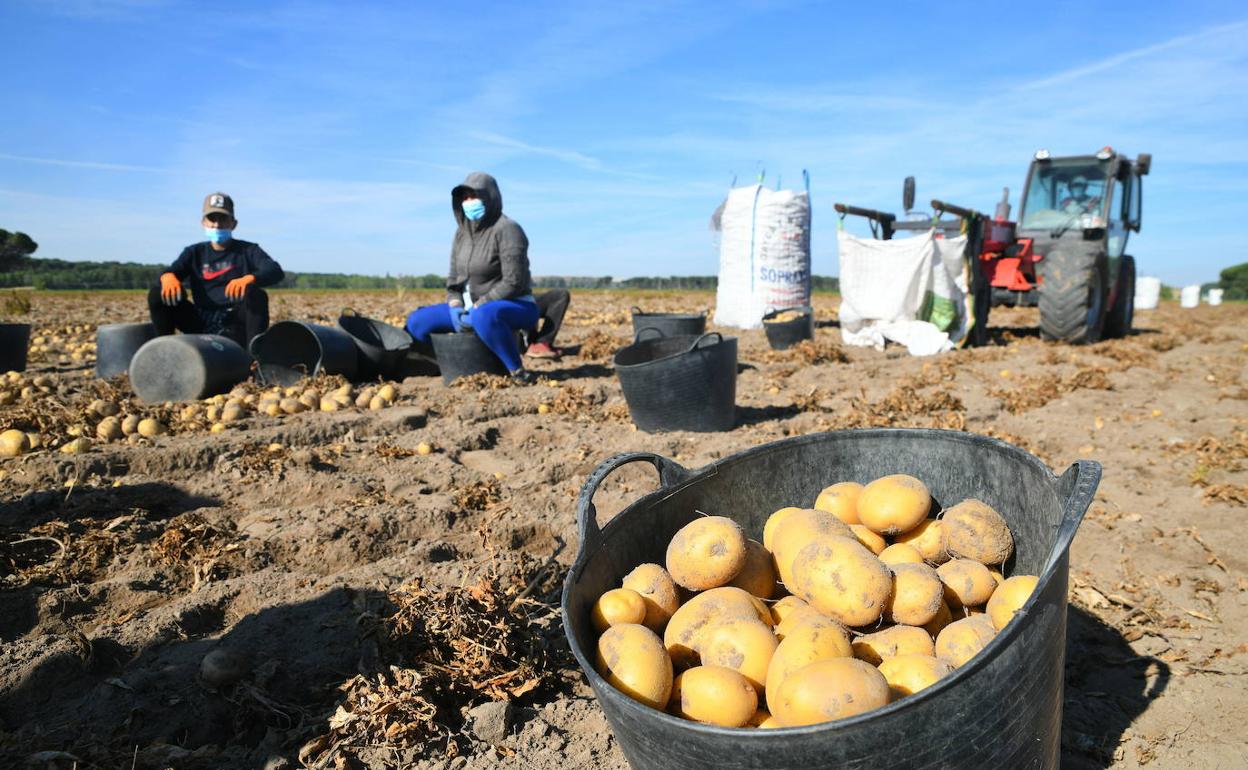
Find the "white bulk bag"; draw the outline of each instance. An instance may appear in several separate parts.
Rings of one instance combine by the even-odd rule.
[[[773,309],[803,306],[810,304],[811,270],[810,244],[811,214],[809,194],[805,191],[769,190],[760,184],[732,189],[717,215],[720,238],[720,265],[714,322],[719,325],[747,328],[758,328],[765,313]]]

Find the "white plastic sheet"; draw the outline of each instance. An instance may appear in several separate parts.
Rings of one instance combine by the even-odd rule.
[[[1143,309],[1148,310],[1157,308],[1159,303],[1161,284],[1160,278],[1144,276],[1137,279],[1134,303],[1134,309],[1139,310]]]
[[[1181,288],[1181,307],[1186,308],[1194,308],[1198,306],[1200,302],[1200,285],[1190,285]]]

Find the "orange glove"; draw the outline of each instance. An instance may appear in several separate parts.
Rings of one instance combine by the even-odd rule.
[[[249,286],[256,282],[255,276],[249,274],[242,277],[232,280],[226,285],[225,292],[226,297],[233,300],[241,300],[244,296],[245,292]]]
[[[167,305],[174,305],[181,301],[182,297],[182,286],[178,278],[173,273],[167,272],[160,275],[161,298],[163,303]]]

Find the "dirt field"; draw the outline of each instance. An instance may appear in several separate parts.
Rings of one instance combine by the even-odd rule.
[[[992,346],[925,359],[839,346],[834,297],[817,297],[818,339],[799,351],[772,352],[761,331],[741,333],[737,428],[723,434],[648,434],[633,430],[609,356],[630,337],[629,305],[653,311],[709,309],[712,294],[576,293],[560,343],[580,353],[534,366],[549,378],[532,387],[504,387],[487,379],[447,389],[438,378],[408,378],[389,408],[244,417],[210,433],[206,407],[183,423],[176,408],[146,409],[173,428],[169,434],[98,443],[81,455],[60,452],[72,426],[93,437],[99,417],[86,414],[95,399],[122,401],[122,414],[145,410],[126,400],[125,384],[93,381],[89,343],[98,323],[145,320],[139,295],[35,296],[31,320],[48,350],[34,354],[25,379],[0,395],[0,427],[35,432],[54,445],[0,464],[0,767],[97,768],[625,768],[625,760],[563,643],[557,616],[560,582],[577,549],[573,500],[587,474],[606,456],[625,450],[659,451],[691,469],[760,443],[813,431],[870,426],[934,426],[995,435],[1033,452],[1059,472],[1079,457],[1103,463],[1104,481],[1073,548],[1063,747],[1065,768],[1227,768],[1248,766],[1248,643],[1248,527],[1248,304],[1182,310],[1174,303],[1138,315],[1131,338],[1089,347],[1044,344],[1036,335],[1034,310],[995,310]],[[330,322],[345,305],[371,317],[394,318],[434,294],[282,294],[274,296],[274,317]],[[611,478],[596,500],[607,514],[656,484],[635,464]]]

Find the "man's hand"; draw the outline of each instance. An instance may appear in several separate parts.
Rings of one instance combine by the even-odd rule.
[[[242,300],[248,287],[253,284],[256,280],[255,276],[250,274],[230,281],[225,288],[225,294],[228,299],[235,300]]]
[[[173,273],[167,272],[160,275],[161,299],[164,305],[171,306],[178,304],[182,298],[182,287],[178,278]]]

